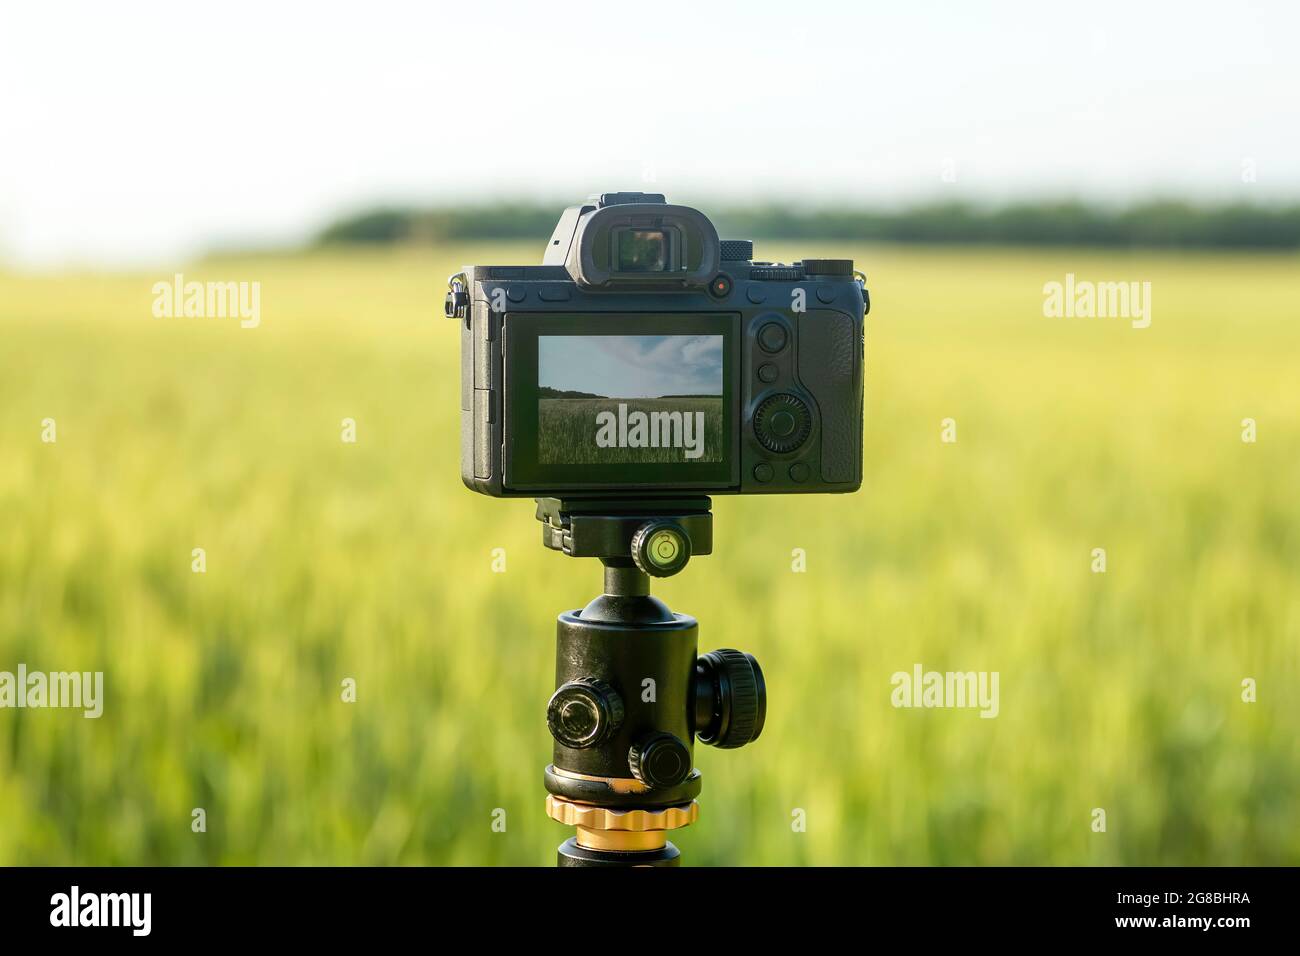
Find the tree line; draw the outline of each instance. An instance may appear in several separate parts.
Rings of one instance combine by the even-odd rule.
[[[1018,244],[1120,247],[1300,249],[1300,205],[1239,204],[1199,205],[1177,200],[1154,200],[1120,208],[1072,201],[1024,202],[992,207],[960,202],[930,203],[893,211],[867,208],[825,208],[773,203],[746,207],[698,205],[708,211],[722,238],[761,239],[797,239],[972,244]],[[550,235],[561,209],[553,203],[495,203],[431,208],[376,208],[349,215],[327,226],[316,238],[316,244],[421,244],[473,240],[514,240],[544,242]]]

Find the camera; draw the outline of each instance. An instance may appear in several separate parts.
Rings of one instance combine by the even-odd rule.
[[[864,317],[870,304],[864,278],[847,259],[807,259],[789,264],[754,261],[751,241],[721,241],[711,220],[693,208],[668,204],[662,194],[605,193],[564,210],[539,265],[473,265],[450,278],[444,311],[461,323],[462,480],[470,489],[493,496],[593,498],[756,493],[852,492],[860,486],[862,470]]]

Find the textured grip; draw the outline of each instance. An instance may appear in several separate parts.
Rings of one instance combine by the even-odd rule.
[[[753,253],[753,242],[748,240],[721,240],[720,245],[720,260],[725,261],[748,261],[752,259]]]
[[[750,278],[754,280],[785,281],[799,281],[805,278],[802,265],[781,266],[757,266],[751,267]]]
[[[757,664],[750,655],[737,650],[724,648],[713,651],[706,656],[712,659],[714,666],[724,670],[730,697],[730,719],[724,735],[711,743],[722,749],[735,749],[753,741],[760,734],[765,707],[765,688],[761,688],[755,672]]]
[[[853,261],[845,259],[803,259],[802,264],[806,275],[849,277],[853,276]]]
[[[852,319],[840,312],[809,312],[798,316],[798,367],[800,379],[816,399],[821,415],[821,438],[822,478],[828,482],[858,482],[861,478],[862,397],[863,393],[860,342]]]

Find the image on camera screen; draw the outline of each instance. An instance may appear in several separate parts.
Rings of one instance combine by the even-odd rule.
[[[538,337],[538,462],[545,464],[574,464],[720,462],[723,456],[723,335],[543,335]]]

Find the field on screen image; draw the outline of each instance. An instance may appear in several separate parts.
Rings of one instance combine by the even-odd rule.
[[[870,278],[864,486],[857,495],[715,496],[714,551],[652,588],[670,607],[700,620],[700,651],[733,646],[757,655],[771,698],[762,738],[739,751],[696,748],[704,783],[699,822],[673,836],[688,864],[1300,864],[1300,331],[1296,258],[763,243],[765,258],[852,257]],[[171,275],[0,276],[0,668],[104,671],[104,716],[92,721],[68,711],[0,709],[0,864],[550,864],[568,830],[545,817],[542,772],[552,752],[544,711],[553,687],[556,613],[585,605],[600,589],[600,566],[543,549],[532,500],[488,499],[460,483],[459,335],[432,290],[465,262],[536,262],[541,244],[210,261],[184,267],[187,279],[261,281],[262,324],[152,317],[150,285]],[[1065,276],[1152,281],[1153,324],[1045,318],[1042,286]],[[1000,672],[1000,715],[891,707],[891,674],[924,668]],[[1245,417],[1258,421],[1258,442],[1240,441]],[[1092,573],[1094,548],[1107,549],[1107,572]],[[356,443],[340,441],[342,419],[356,421]],[[57,443],[41,442],[44,419],[57,421]],[[193,573],[193,548],[206,549],[206,573]],[[1257,681],[1257,702],[1241,701],[1245,678]],[[356,702],[340,699],[344,679],[355,680]],[[206,832],[193,832],[194,809],[206,810]],[[951,417],[957,442],[940,441]]]
[[[539,461],[543,463],[642,463],[719,462],[722,457],[722,399],[709,397],[656,398],[544,399],[539,400]],[[628,414],[639,411],[649,415],[656,412],[691,414],[704,411],[704,452],[699,458],[687,459],[683,447],[598,447],[596,417],[599,412],[613,411],[616,415],[619,404],[626,404]]]

